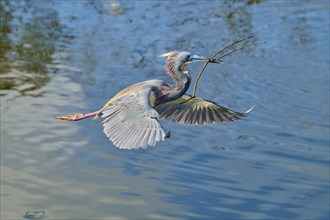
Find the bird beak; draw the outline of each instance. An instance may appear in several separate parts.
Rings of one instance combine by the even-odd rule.
[[[190,55],[189,57],[189,61],[195,62],[198,61],[207,61],[208,59],[208,58],[197,55]]]
[[[207,61],[211,63],[214,63],[223,64],[223,61],[219,60],[213,59],[208,58],[197,55],[191,55],[189,58],[189,60],[193,62],[202,61]]]

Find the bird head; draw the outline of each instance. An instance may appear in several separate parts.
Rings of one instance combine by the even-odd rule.
[[[167,64],[171,66],[176,67],[184,66],[191,63],[196,62],[203,62],[208,61],[214,63],[222,63],[222,61],[218,60],[211,59],[201,56],[193,54],[189,53],[191,52],[179,51],[170,51],[172,52],[165,53],[160,55],[160,57],[167,57]]]

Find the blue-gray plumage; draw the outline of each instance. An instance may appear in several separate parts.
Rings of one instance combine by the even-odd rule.
[[[125,149],[140,148],[145,148],[148,146],[155,146],[157,142],[164,141],[166,133],[159,123],[159,119],[165,119],[173,122],[185,124],[205,124],[226,122],[236,120],[250,112],[252,109],[244,113],[240,113],[220,106],[212,102],[199,98],[195,98],[191,99],[191,96],[185,94],[190,85],[191,77],[188,71],[184,69],[186,65],[196,61],[206,61],[206,58],[191,54],[188,52],[173,51],[160,56],[167,57],[166,67],[168,74],[172,77],[175,82],[175,86],[171,86],[162,80],[150,80],[138,83],[130,86],[121,91],[107,102],[103,108],[98,111],[87,114],[75,114],[67,116],[60,116],[56,118],[71,121],[75,121],[87,118],[92,116],[105,118],[103,122],[104,132],[108,138],[112,141],[115,146]]]

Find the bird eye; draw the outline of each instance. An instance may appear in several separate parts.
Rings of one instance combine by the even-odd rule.
[[[189,60],[190,56],[191,55],[186,55],[186,60]]]

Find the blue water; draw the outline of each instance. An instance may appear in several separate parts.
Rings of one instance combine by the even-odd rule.
[[[329,157],[330,91],[329,54],[329,1],[170,1],[1,1],[1,76],[0,80],[1,114],[1,219],[26,219],[36,217],[40,219],[329,219]],[[56,115],[97,110],[120,90],[134,83],[150,79],[160,79],[171,82],[164,69],[164,59],[157,56],[171,50],[183,50],[207,56],[236,40],[254,34],[254,40],[268,43],[251,47],[224,58],[225,65],[209,65],[200,81],[196,95],[238,111],[244,111],[255,104],[255,111],[243,120],[231,123],[202,126],[180,125],[162,121],[163,128],[171,132],[171,138],[145,150],[118,150],[103,134],[100,120],[87,120],[71,123],[53,119]],[[194,80],[203,64],[188,66]]]

